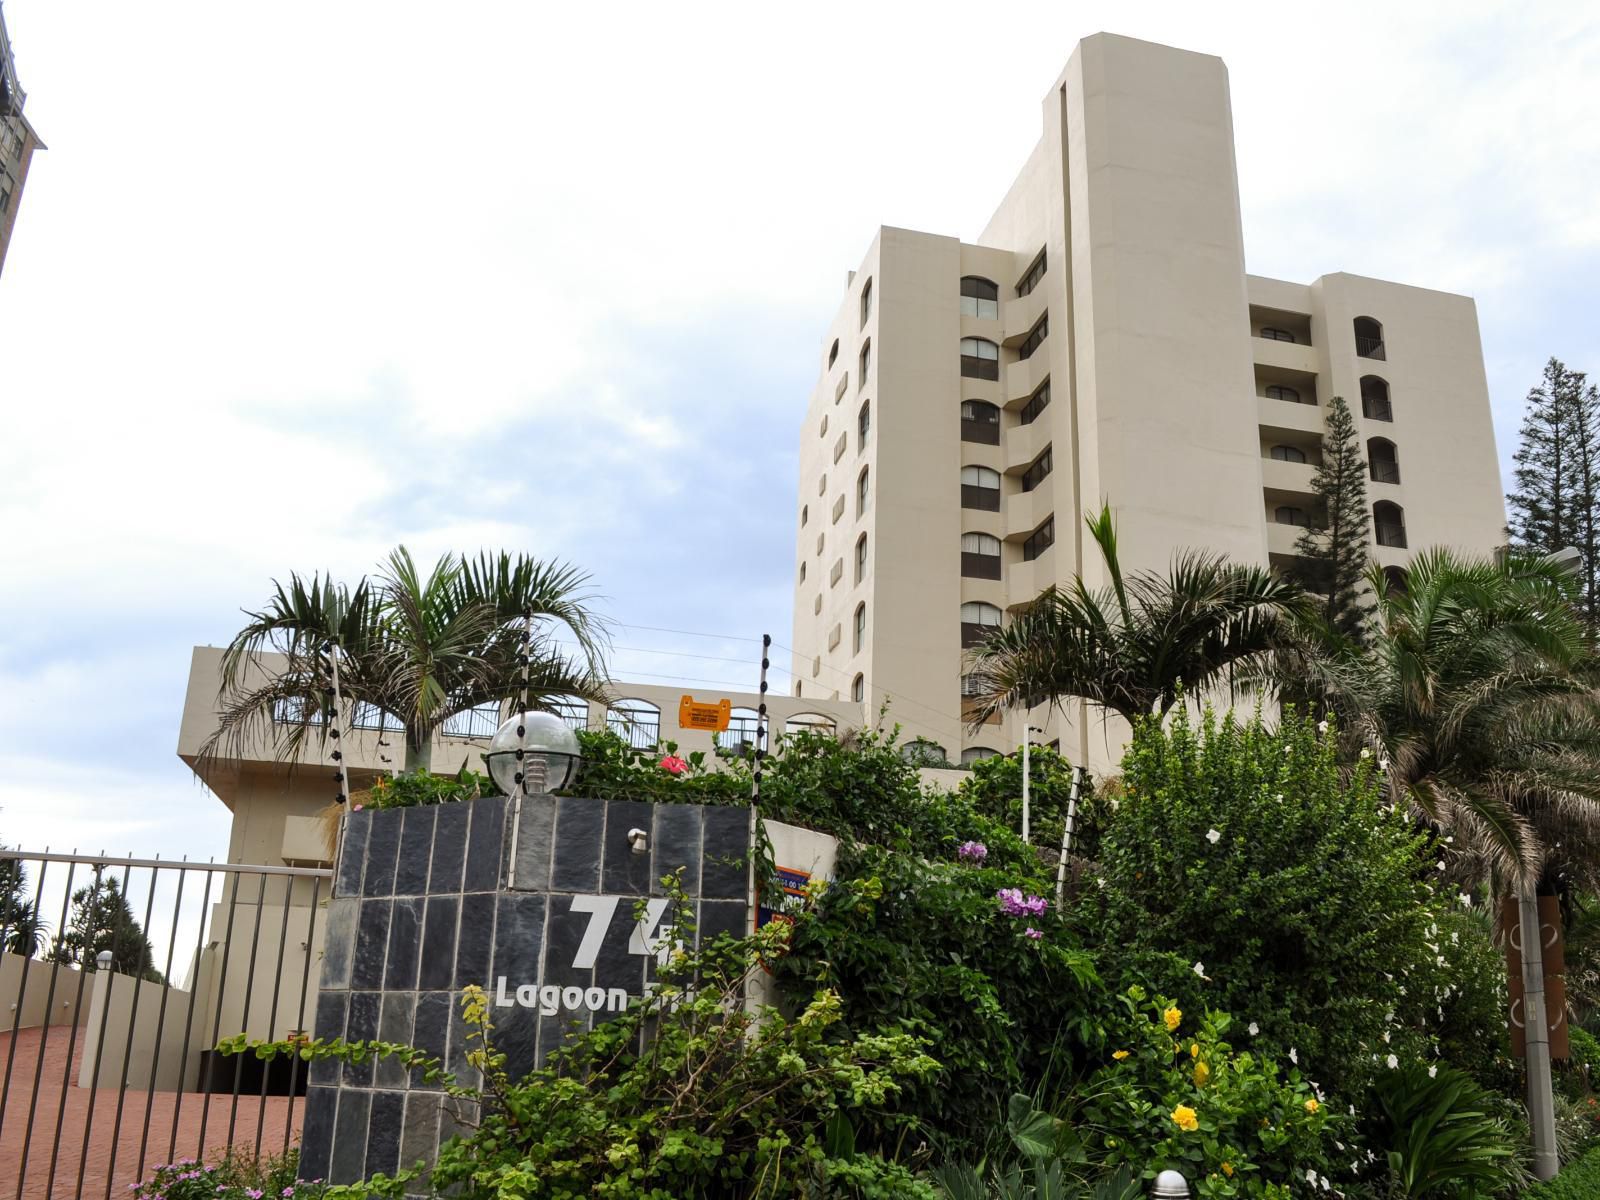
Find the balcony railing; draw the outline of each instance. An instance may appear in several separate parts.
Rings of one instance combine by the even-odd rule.
[[[1372,481],[1382,483],[1399,485],[1400,481],[1400,475],[1397,463],[1392,461],[1373,460],[1370,464],[1370,474]]]
[[[1356,347],[1358,356],[1371,359],[1382,360],[1386,358],[1383,339],[1366,336],[1356,336]]]
[[[464,710],[446,719],[441,730],[444,736],[471,739],[488,739],[493,737],[501,722],[501,705],[494,703]]]
[[[1000,444],[1000,426],[997,420],[984,421],[964,418],[961,422],[961,441],[994,445]]]
[[[1393,422],[1391,402],[1386,399],[1367,397],[1363,397],[1362,403],[1363,415],[1366,419],[1388,422]]]

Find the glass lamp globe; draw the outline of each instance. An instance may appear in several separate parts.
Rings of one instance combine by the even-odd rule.
[[[1161,1172],[1156,1178],[1152,1195],[1153,1200],[1186,1200],[1191,1195],[1187,1181],[1181,1173],[1169,1169]]]
[[[486,760],[491,776],[504,795],[515,795],[519,793],[518,772],[527,774],[527,791],[532,792],[553,792],[570,784],[576,776],[581,759],[580,746],[575,735],[560,718],[548,713],[524,712],[512,715],[500,726],[491,740]]]

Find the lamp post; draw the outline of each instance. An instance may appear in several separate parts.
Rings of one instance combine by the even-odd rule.
[[[1030,842],[1031,820],[1030,804],[1031,764],[1030,748],[1032,735],[1036,733],[1042,734],[1043,730],[1026,724],[1022,752],[1022,840],[1026,843]]]
[[[1169,1169],[1161,1171],[1155,1181],[1151,1200],[1188,1200],[1190,1192],[1186,1178],[1176,1170]]]
[[[517,798],[537,792],[551,792],[566,786],[575,777],[581,758],[580,746],[575,735],[560,718],[548,713],[524,711],[514,714],[499,727],[490,743],[486,761],[491,776],[504,794]]]

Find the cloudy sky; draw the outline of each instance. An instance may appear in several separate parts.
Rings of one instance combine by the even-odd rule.
[[[400,541],[420,555],[501,546],[575,561],[593,573],[618,628],[618,676],[750,687],[754,636],[789,632],[796,429],[843,280],[881,223],[975,237],[1039,133],[1040,101],[1077,39],[1102,28],[1222,55],[1230,66],[1249,269],[1301,281],[1337,269],[1474,294],[1478,301],[1502,458],[1509,456],[1524,394],[1551,353],[1600,373],[1593,290],[1600,266],[1600,17],[1594,4],[1027,4],[589,5],[7,0],[5,9],[33,122],[51,149],[35,158],[0,292],[0,841],[199,857],[225,850],[226,814],[173,755],[192,645],[225,642],[274,577],[320,568],[354,578]]]

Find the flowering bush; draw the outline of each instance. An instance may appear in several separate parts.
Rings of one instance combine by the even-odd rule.
[[[981,865],[987,857],[987,848],[983,843],[974,841],[965,841],[957,848],[957,858],[962,861],[975,863]]]
[[[1335,758],[1335,736],[1291,715],[1279,728],[1207,716],[1197,728],[1180,708],[1166,729],[1152,721],[1139,727],[1125,761],[1117,807],[1108,815],[1101,846],[1101,880],[1084,890],[1077,915],[1091,944],[1105,947],[1102,965],[1119,987],[1138,982],[1173,995],[1181,1008],[1227,1010],[1251,1035],[1252,1050],[1295,1060],[1347,1106],[1362,1103],[1369,1083],[1393,1055],[1399,1064],[1433,1059],[1440,1030],[1461,990],[1455,976],[1461,931],[1444,918],[1449,904],[1434,891],[1436,854],[1428,837],[1380,801],[1370,760],[1346,777]]]
[[[1140,1170],[1178,1169],[1188,1177],[1200,1197],[1254,1197],[1281,1200],[1329,1188],[1335,1136],[1349,1137],[1349,1118],[1335,1115],[1293,1066],[1281,1080],[1274,1064],[1248,1051],[1238,1052],[1223,1037],[1232,1027],[1227,1015],[1207,1011],[1194,1020],[1167,999],[1149,1000],[1143,988],[1135,987],[1119,998],[1125,1015],[1107,1030],[1121,1043],[1084,1085],[1076,1128],[1107,1165],[1126,1164]]]
[[[173,1163],[155,1165],[146,1180],[130,1187],[127,1194],[134,1200],[314,1200],[326,1191],[323,1181],[300,1183],[295,1180],[298,1152],[292,1151],[284,1156],[268,1156],[258,1160],[246,1155],[227,1154],[216,1163],[206,1164],[191,1158],[182,1158]]]

